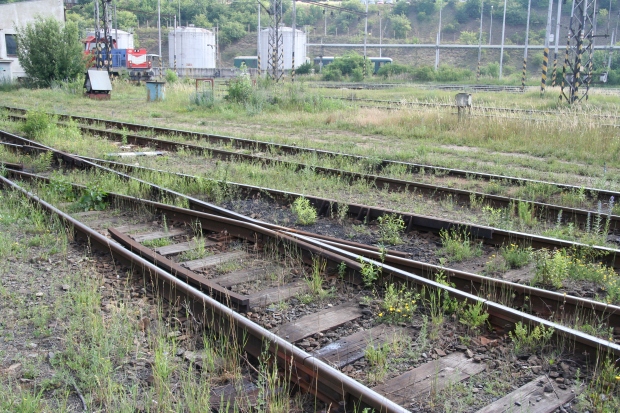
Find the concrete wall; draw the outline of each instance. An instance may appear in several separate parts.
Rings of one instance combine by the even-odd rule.
[[[15,34],[18,27],[22,27],[29,23],[34,21],[36,17],[52,17],[63,22],[65,21],[63,0],[34,0],[0,5],[0,60],[5,61],[10,61],[11,73],[13,79],[26,76],[16,56],[11,56],[7,55],[5,34]]]

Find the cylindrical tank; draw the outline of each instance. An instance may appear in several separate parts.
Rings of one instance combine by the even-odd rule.
[[[295,69],[306,62],[306,34],[297,28],[295,35],[295,43],[293,46],[293,29],[290,27],[279,27],[278,32],[281,33],[282,38],[283,68],[280,69],[288,70],[292,70],[292,56],[293,48],[295,51]],[[267,70],[269,61],[271,60],[269,54],[273,54],[273,51],[269,49],[271,28],[266,28],[261,31],[260,48],[259,52],[260,56],[261,70]]]
[[[113,41],[116,41],[116,44],[114,48],[121,49],[134,49],[134,40],[133,33],[131,33],[121,30],[112,29],[110,34],[112,37]],[[95,36],[95,32],[92,31],[87,32],[87,36]]]
[[[175,53],[176,55],[176,68],[215,68],[216,64],[215,51],[215,36],[213,32],[207,29],[190,26],[188,27],[178,27],[169,32],[169,63],[171,68],[174,68]]]

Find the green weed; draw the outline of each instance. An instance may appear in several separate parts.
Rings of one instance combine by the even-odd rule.
[[[483,308],[483,302],[479,300],[476,304],[470,305],[466,307],[463,311],[459,322],[463,324],[472,330],[478,330],[488,319],[489,315]]]
[[[552,327],[547,328],[542,324],[530,329],[519,321],[515,326],[515,330],[510,332],[509,336],[513,343],[515,353],[520,354],[535,353],[545,347],[549,342],[553,335],[554,331]]]
[[[297,223],[301,225],[311,225],[316,223],[317,217],[317,212],[315,208],[311,205],[309,200],[303,197],[298,197],[293,203],[291,207],[292,211],[296,215],[297,219]]]
[[[377,219],[378,223],[379,239],[380,242],[384,242],[391,245],[395,245],[402,244],[403,240],[401,235],[405,228],[405,223],[401,216],[396,214],[388,214],[381,216]]]
[[[451,260],[457,262],[463,261],[481,255],[482,251],[480,245],[475,243],[465,228],[452,228],[448,230],[442,229],[439,234],[441,238],[443,246],[439,253]]]
[[[379,319],[389,324],[394,324],[402,322],[410,322],[417,308],[417,303],[420,295],[403,286],[399,289],[393,282],[385,285],[384,297],[381,306],[382,311],[378,315]]]

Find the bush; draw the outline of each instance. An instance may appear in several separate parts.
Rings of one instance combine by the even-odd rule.
[[[33,22],[17,30],[17,53],[21,65],[34,85],[48,87],[53,81],[74,80],[85,71],[85,61],[82,51],[82,45],[80,41],[77,27],[73,22],[68,22],[62,27],[60,22],[52,18],[38,18]]]
[[[413,73],[413,76],[415,80],[424,81],[434,81],[435,79],[435,72],[432,66],[423,66],[422,67],[416,68]]]
[[[174,83],[178,80],[178,76],[177,73],[172,70],[168,69],[165,73],[165,78],[168,83]]]
[[[249,101],[251,97],[253,92],[251,79],[247,73],[243,73],[243,74],[229,81],[228,89],[228,93],[226,97],[227,100],[237,103],[245,103]]]
[[[22,128],[23,132],[30,138],[37,138],[43,133],[47,131],[55,126],[55,119],[46,113],[41,111],[29,111],[26,116],[26,120]]]
[[[310,74],[312,69],[313,69],[313,64],[310,62],[305,62],[296,69],[295,72],[296,74],[303,75]]]
[[[387,64],[382,66],[377,73],[377,75],[386,78],[412,73],[412,68],[406,65],[391,63],[393,64]]]

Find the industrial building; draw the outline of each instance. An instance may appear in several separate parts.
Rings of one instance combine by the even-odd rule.
[[[17,56],[17,50],[16,37],[17,29],[35,21],[35,17],[52,17],[62,22],[65,21],[63,0],[31,0],[5,4],[0,4],[0,81],[13,80],[26,76],[25,71],[19,63]]]

